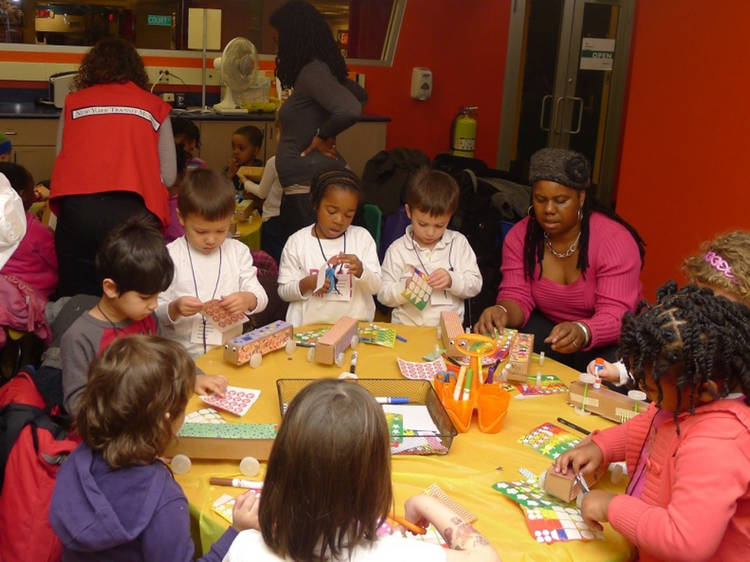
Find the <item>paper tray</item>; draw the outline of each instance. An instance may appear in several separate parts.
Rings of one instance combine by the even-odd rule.
[[[350,384],[359,384],[374,396],[383,397],[408,397],[410,405],[425,405],[438,431],[437,435],[414,435],[406,431],[401,435],[392,435],[391,450],[392,454],[426,455],[431,454],[447,454],[457,432],[429,381],[423,380],[393,379],[353,379],[346,382]],[[280,412],[283,418],[286,407],[303,388],[319,379],[278,379],[277,386]]]

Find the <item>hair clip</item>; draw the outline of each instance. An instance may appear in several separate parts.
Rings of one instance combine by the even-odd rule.
[[[737,285],[738,281],[734,275],[731,267],[726,260],[714,251],[708,251],[704,256],[704,260],[725,277],[730,280],[733,284]]]

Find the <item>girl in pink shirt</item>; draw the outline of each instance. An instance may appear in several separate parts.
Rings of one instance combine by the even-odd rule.
[[[637,546],[641,560],[737,561],[750,559],[750,389],[750,307],[713,294],[710,289],[687,286],[678,291],[673,281],[659,289],[656,305],[624,318],[621,339],[622,356],[631,373],[652,402],[650,409],[619,426],[596,432],[587,441],[557,458],[556,471],[591,473],[604,463],[626,460],[631,480],[625,494],[616,495],[595,489],[583,497],[583,518],[595,526],[607,521]]]

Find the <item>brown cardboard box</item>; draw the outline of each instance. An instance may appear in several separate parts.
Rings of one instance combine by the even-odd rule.
[[[565,475],[555,472],[552,466],[546,473],[544,480],[543,487],[546,492],[551,495],[566,502],[571,502],[575,500],[580,491],[580,487],[576,480],[572,469],[570,468]],[[590,488],[596,485],[606,471],[606,467],[601,467],[593,473],[584,475],[585,481]]]
[[[464,354],[459,351],[455,346],[455,339],[465,332],[464,331],[459,315],[455,312],[449,311],[441,312],[440,319],[441,342],[444,349],[449,357],[457,358],[464,357]]]
[[[609,389],[603,386],[598,389],[594,388],[593,384],[589,384],[586,393],[585,407],[583,406],[585,385],[582,381],[573,381],[569,387],[569,402],[574,406],[597,414],[610,420],[621,423],[648,409],[648,401],[635,401],[627,396]]]
[[[192,459],[228,459],[239,460],[250,455],[260,460],[267,460],[273,444],[276,431],[273,424],[249,424],[237,423],[215,424],[185,423],[176,437],[170,441],[164,455],[170,457],[181,453]]]
[[[349,317],[342,317],[320,338],[316,342],[314,355],[316,362],[330,365],[334,364],[337,356],[348,348],[351,344],[352,339],[357,333],[358,325],[357,320]]]
[[[515,382],[526,383],[527,381],[530,358],[533,351],[534,338],[534,334],[517,333],[511,343],[508,359],[507,380],[510,382]]]

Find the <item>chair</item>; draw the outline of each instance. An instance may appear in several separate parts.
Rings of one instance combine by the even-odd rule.
[[[363,217],[365,226],[375,241],[377,250],[379,251],[381,242],[382,224],[382,213],[380,209],[376,204],[363,204]]]

